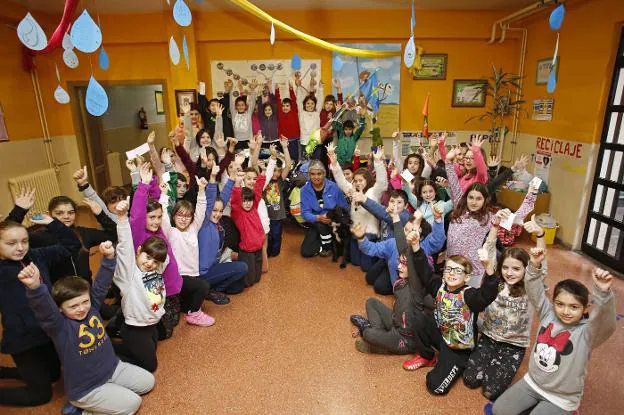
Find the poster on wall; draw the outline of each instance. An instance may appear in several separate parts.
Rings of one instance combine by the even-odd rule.
[[[535,156],[535,168],[534,175],[540,178],[544,183],[548,184],[549,174],[550,168],[552,164],[552,156],[536,153]]]
[[[234,98],[238,97],[240,93],[238,85],[239,80],[246,85],[255,78],[261,87],[271,80],[280,87],[280,92],[283,98],[288,97],[287,87],[289,80],[294,84],[294,72],[291,68],[291,59],[275,59],[273,60],[215,60],[211,61],[211,83],[213,96],[219,98],[223,97],[225,81],[229,79],[234,82],[234,88],[232,94]],[[317,83],[320,79],[321,69],[321,60],[301,59],[302,65],[300,70],[302,77],[302,85],[306,88],[310,83],[311,78],[315,79]],[[326,90],[326,94],[330,93]]]
[[[377,92],[380,104],[375,126],[380,128],[381,137],[391,137],[393,132],[399,128],[400,83],[401,75],[401,56],[385,58],[370,59],[347,56],[333,51],[332,57],[333,67],[333,78],[340,82],[345,98],[359,91],[359,87],[373,74],[377,72]],[[341,46],[375,50],[401,50],[401,44],[386,44],[376,43],[374,44],[341,44]],[[362,137],[371,137],[370,133],[372,117],[367,117],[367,126]],[[333,94],[338,93],[334,87]]]
[[[533,101],[533,110],[532,119],[540,121],[552,121],[554,101],[551,97],[550,99],[537,99]]]

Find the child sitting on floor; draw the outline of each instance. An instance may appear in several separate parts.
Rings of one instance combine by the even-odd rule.
[[[42,284],[39,270],[34,263],[24,267],[18,275],[19,280],[27,287],[28,302],[44,330],[54,342],[63,366],[63,374],[65,391],[72,405],[90,412],[108,414],[128,413],[133,415],[139,408],[142,401],[140,396],[152,390],[155,382],[153,375],[141,368],[121,361],[115,356],[111,342],[104,328],[101,317],[97,311],[106,294],[112,279],[115,266],[114,248],[112,242],[108,241],[100,244],[100,251],[103,256],[99,271],[90,293],[88,282],[78,277],[66,277],[55,283],[50,294],[46,284]]]

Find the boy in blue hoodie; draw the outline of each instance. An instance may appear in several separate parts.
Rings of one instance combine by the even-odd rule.
[[[386,261],[387,267],[379,273],[374,275],[367,273],[367,282],[373,286],[376,293],[383,295],[389,295],[393,293],[393,287],[398,277],[398,271],[399,254],[394,237],[378,242],[371,242],[365,236],[364,229],[356,223],[351,231],[357,239],[359,244],[360,250],[367,255],[381,258]],[[426,256],[430,257],[441,250],[446,239],[442,217],[442,211],[434,206],[436,218],[432,227],[426,221],[422,221],[422,214],[418,211],[404,224],[404,234],[408,234],[414,230],[418,230],[422,240],[420,245]],[[400,217],[396,211],[395,205],[390,204],[388,208],[388,213],[399,223]]]
[[[107,241],[100,244],[100,251],[103,257],[98,275],[90,291],[88,282],[76,276],[66,277],[56,282],[50,292],[46,284],[42,284],[39,269],[34,263],[23,268],[17,277],[27,289],[28,304],[33,311],[42,328],[54,343],[63,366],[63,374],[65,391],[72,405],[90,412],[109,414],[118,413],[136,413],[141,403],[140,395],[151,391],[155,381],[153,375],[142,368],[120,361],[115,354],[98,310],[109,288],[116,265],[115,252],[112,242]]]

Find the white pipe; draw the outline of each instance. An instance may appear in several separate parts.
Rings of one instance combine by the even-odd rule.
[[[508,24],[512,22],[521,18],[527,17],[539,11],[544,7],[552,3],[558,4],[563,2],[566,0],[541,0],[520,10],[502,18],[493,23],[492,28],[491,39],[487,42],[490,44],[494,43],[496,39],[496,35],[497,27],[504,28],[503,24]]]

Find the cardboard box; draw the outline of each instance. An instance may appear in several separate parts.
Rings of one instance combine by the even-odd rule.
[[[497,194],[497,203],[509,209],[514,212],[519,208],[526,195],[526,193],[514,191],[506,188],[502,188]],[[550,193],[542,193],[537,196],[534,209],[530,214],[535,214],[548,213],[550,204]]]

